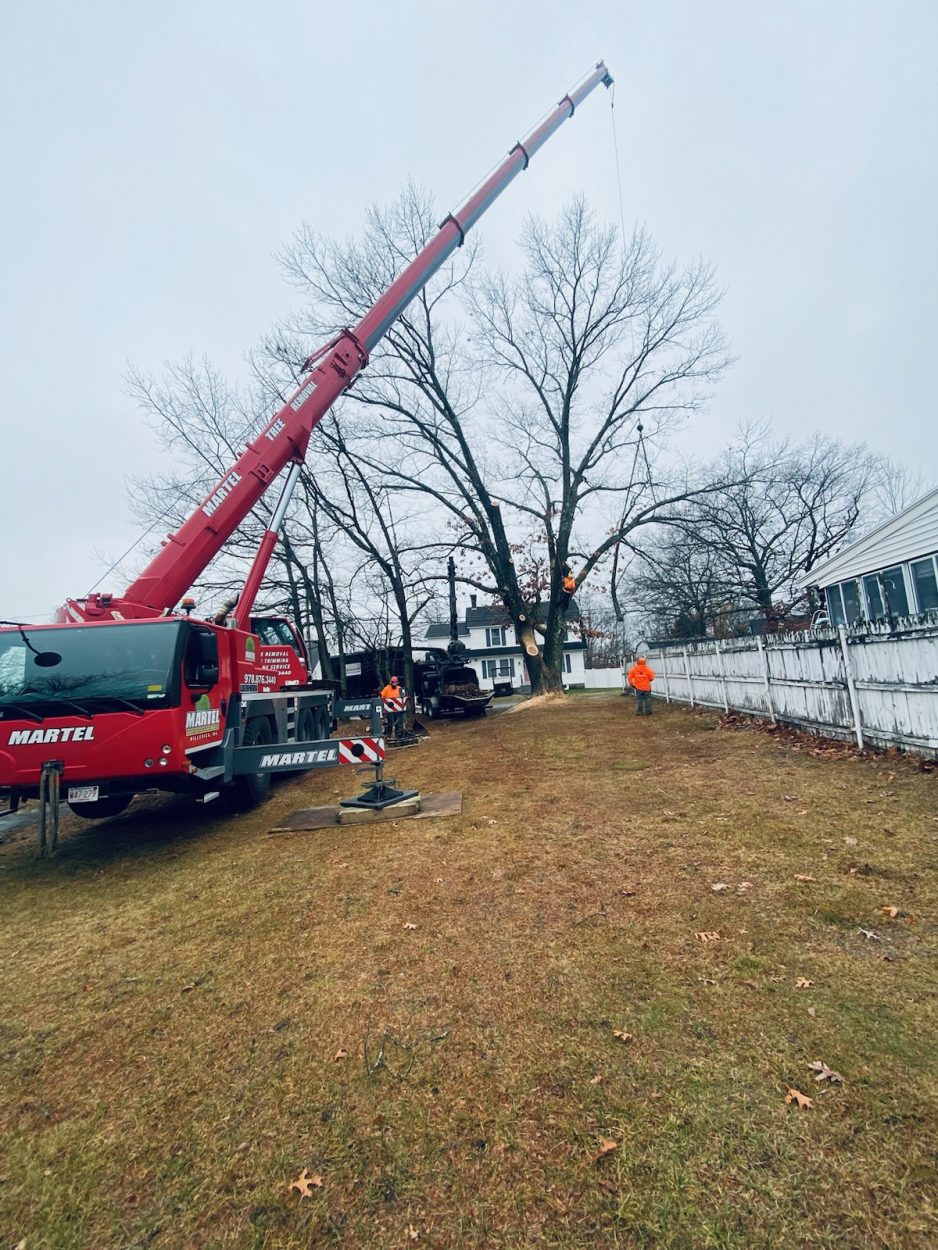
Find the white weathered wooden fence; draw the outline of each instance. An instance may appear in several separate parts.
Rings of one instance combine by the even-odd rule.
[[[859,745],[897,746],[926,755],[938,755],[938,621],[916,618],[894,623],[865,624],[862,628],[814,630],[790,635],[705,642],[647,650],[648,661],[655,671],[654,695],[670,700],[763,716],[831,736],[854,737]]]

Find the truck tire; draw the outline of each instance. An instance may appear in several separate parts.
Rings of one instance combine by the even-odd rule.
[[[247,810],[264,802],[268,796],[271,784],[271,773],[246,774],[236,777],[232,783],[231,792],[232,803],[238,810]],[[246,723],[242,746],[258,746],[273,743],[273,731],[269,720],[264,717],[255,717]]]
[[[84,819],[102,819],[118,815],[130,805],[133,795],[115,795],[102,797],[96,801],[86,802],[68,802],[68,806],[73,814]]]

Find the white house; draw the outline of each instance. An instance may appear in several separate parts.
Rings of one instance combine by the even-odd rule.
[[[504,609],[477,606],[477,597],[472,595],[464,619],[457,623],[458,638],[468,650],[466,663],[475,670],[482,689],[493,689],[496,684],[510,683],[515,690],[530,688],[530,680],[524,660],[523,649],[516,643],[514,630]],[[567,627],[563,656],[563,680],[566,688],[585,685],[585,641],[579,637],[572,626],[579,618],[579,611],[574,599],[566,610]],[[423,640],[428,647],[445,648],[450,636],[450,626],[446,623],[429,624]]]
[[[938,489],[935,489],[866,535],[819,563],[798,579],[796,585],[801,589],[816,587],[824,593],[832,625],[853,624],[862,619],[873,621],[887,617],[902,617],[938,610]]]

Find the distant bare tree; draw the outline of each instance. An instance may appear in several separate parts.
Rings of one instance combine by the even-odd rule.
[[[834,551],[850,537],[865,507],[871,504],[877,480],[878,463],[864,445],[847,445],[820,433],[799,446],[786,441],[773,441],[763,426],[746,427],[710,472],[724,484],[721,490],[699,495],[685,506],[677,523],[681,536],[676,548],[686,562],[685,595],[695,572],[705,573],[710,603],[745,607],[770,622],[788,614],[800,599],[793,585],[795,578]],[[704,610],[698,602],[693,611]]]
[[[638,617],[643,631],[647,637],[704,637],[717,631],[716,626],[727,611],[727,588],[714,551],[698,541],[692,530],[668,527],[658,531],[653,542],[633,551],[634,557],[621,584],[620,596]]]

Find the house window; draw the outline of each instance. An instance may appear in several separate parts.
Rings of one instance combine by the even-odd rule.
[[[856,581],[843,582],[840,587],[843,598],[844,609],[847,623],[852,625],[858,621],[862,614],[860,599],[859,587]]]
[[[486,647],[500,647],[506,645],[506,632],[504,627],[492,627],[486,629]]]
[[[572,671],[571,654],[566,651],[563,655],[563,672],[569,675]]]
[[[909,612],[908,596],[906,591],[904,574],[901,565],[884,571],[879,575],[882,588],[884,605],[888,615],[895,617],[907,616]]]
[[[877,620],[882,618],[885,614],[880,584],[876,575],[864,577],[863,581],[867,602],[869,620]]]
[[[938,608],[938,578],[936,578],[936,561],[934,556],[911,563],[911,570],[918,610],[920,613]]]
[[[498,659],[482,659],[482,673],[484,679],[514,678],[515,672],[515,659],[508,657]]]
[[[828,605],[828,609],[831,622],[834,626],[839,626],[845,624],[845,618],[841,594],[841,590],[838,584],[827,589],[826,593]]]

